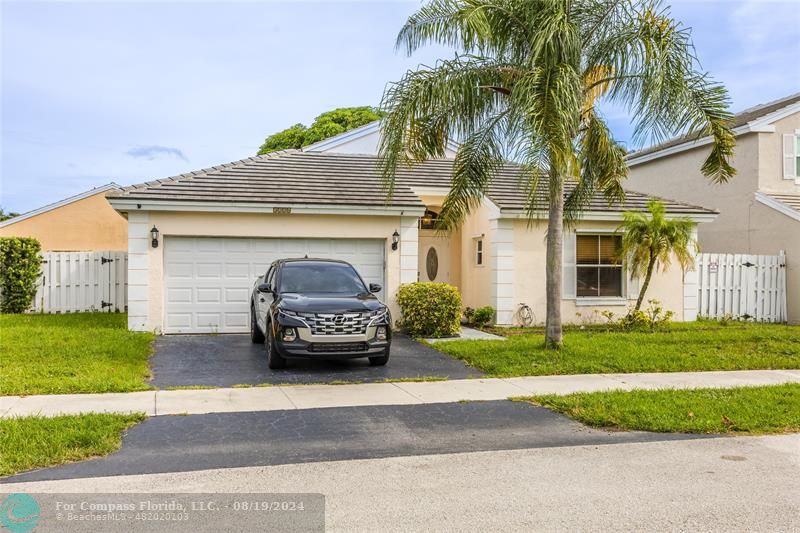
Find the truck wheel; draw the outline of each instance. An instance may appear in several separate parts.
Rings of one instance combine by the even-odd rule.
[[[389,349],[387,348],[384,353],[384,355],[380,356],[369,357],[369,366],[384,366],[388,363],[389,357]]]
[[[263,333],[260,329],[257,323],[256,319],[255,310],[251,305],[250,322],[250,334],[251,340],[253,344],[260,344],[265,342],[265,338]]]
[[[273,335],[271,325],[268,323],[265,339],[265,347],[267,358],[268,367],[271,369],[283,369],[286,365],[286,359],[279,354]]]

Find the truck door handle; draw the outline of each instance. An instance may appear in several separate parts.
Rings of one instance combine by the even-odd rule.
[[[261,303],[265,302],[265,298],[264,297],[260,297],[260,302],[263,302]]]

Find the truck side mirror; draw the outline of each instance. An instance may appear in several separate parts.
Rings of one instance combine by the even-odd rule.
[[[272,293],[273,291],[271,285],[268,283],[260,283],[257,288],[258,292],[263,293]]]

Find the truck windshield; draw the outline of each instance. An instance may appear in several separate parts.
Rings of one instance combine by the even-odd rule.
[[[283,265],[280,273],[279,292],[284,293],[322,293],[345,294],[353,295],[366,293],[367,289],[355,270],[352,266],[346,264],[321,262],[290,262]]]

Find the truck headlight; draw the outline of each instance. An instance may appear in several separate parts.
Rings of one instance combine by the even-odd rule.
[[[384,326],[378,326],[376,332],[376,339],[382,341],[386,340],[387,338],[387,328]]]
[[[283,341],[288,342],[292,342],[297,339],[296,338],[296,332],[295,328],[289,327],[287,327],[283,329],[283,336],[282,334]]]

